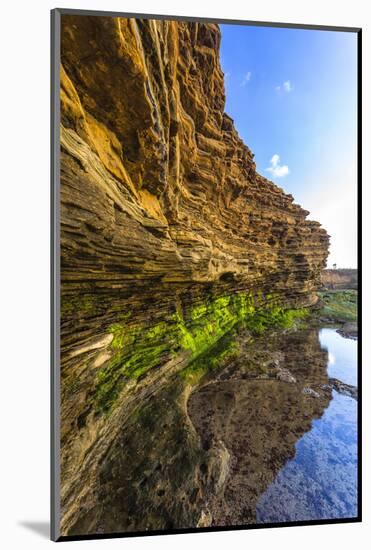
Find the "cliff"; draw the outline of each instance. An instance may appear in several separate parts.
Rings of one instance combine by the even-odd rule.
[[[224,81],[219,59],[220,33],[217,25],[196,23],[62,15],[61,58],[61,339],[62,425],[61,436],[62,533],[72,531],[78,515],[94,509],[103,460],[139,402],[165,382],[169,374],[212,346],[241,320],[250,319],[250,325],[259,330],[268,326],[272,317],[285,323],[285,311],[311,306],[316,300],[315,292],[328,254],[328,235],[318,222],[307,220],[308,212],[293,202],[293,197],[257,173],[252,152],[240,139],[229,116],[224,112],[225,98]],[[264,308],[271,312],[271,317],[256,313]],[[97,525],[83,526],[96,531]]]
[[[324,269],[321,275],[321,281],[323,286],[328,289],[335,290],[341,290],[350,289],[357,290],[358,286],[358,271],[355,269]]]

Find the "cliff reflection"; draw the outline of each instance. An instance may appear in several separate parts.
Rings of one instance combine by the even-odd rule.
[[[235,364],[229,366],[213,380],[193,393],[188,406],[190,416],[205,448],[223,447],[227,450],[228,458],[224,467],[227,471],[225,481],[218,491],[210,492],[208,500],[213,525],[240,525],[256,521],[256,504],[259,497],[272,482],[280,469],[295,453],[295,444],[302,435],[311,428],[312,420],[321,416],[329,403],[331,396],[328,385],[327,366],[327,352],[321,349],[317,330],[303,330],[292,334],[276,335],[261,341],[250,351],[249,347],[243,349]]]

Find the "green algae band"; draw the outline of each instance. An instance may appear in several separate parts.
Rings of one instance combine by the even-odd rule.
[[[254,335],[258,335],[270,328],[291,328],[297,320],[305,318],[307,314],[307,309],[287,309],[275,304],[276,300],[270,295],[263,299],[262,295],[254,296],[249,293],[238,293],[232,296],[222,296],[194,307],[187,313],[183,313],[178,310],[169,315],[168,322],[163,321],[151,326],[140,326],[130,325],[130,320],[114,324],[108,329],[113,335],[111,346],[113,357],[97,374],[94,404],[98,411],[108,412],[113,408],[126,381],[137,379],[151,369],[158,367],[180,351],[186,352],[185,366],[203,354],[202,368],[203,372],[208,361],[207,354],[223,336],[229,333],[237,326],[243,326]],[[210,361],[210,369],[215,363],[215,356]]]

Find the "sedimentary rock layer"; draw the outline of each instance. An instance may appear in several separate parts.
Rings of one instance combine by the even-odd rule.
[[[317,222],[305,220],[308,212],[292,202],[294,198],[257,173],[251,152],[238,136],[232,121],[224,111],[225,97],[223,75],[219,60],[220,31],[216,25],[208,24],[99,17],[63,16],[61,89],[62,199],[62,273],[65,289],[100,287],[128,288],[138,281],[196,283],[241,282],[246,288],[258,281],[261,286],[269,278],[271,288],[292,296],[309,295],[316,285],[327,254],[327,235]]]
[[[61,300],[62,454],[62,532],[69,533],[79,515],[94,507],[97,496],[96,485],[104,457],[140,400],[162,385],[167,373],[181,366],[265,302],[273,305],[275,318],[284,319],[281,308],[299,308],[313,304],[328,250],[328,235],[318,222],[307,220],[308,212],[293,202],[293,197],[257,173],[251,150],[241,141],[230,117],[224,112],[225,98],[224,81],[219,59],[220,29],[214,24],[63,15],[61,53]]]

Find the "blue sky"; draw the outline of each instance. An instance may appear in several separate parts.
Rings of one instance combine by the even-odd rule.
[[[294,196],[295,200],[311,213],[308,217],[320,221],[331,236],[329,264],[337,263],[338,267],[357,267],[357,232],[356,203],[357,181],[356,165],[357,157],[357,38],[355,33],[231,25],[222,25],[221,62],[225,75],[226,97],[226,111],[234,120],[239,134],[255,155],[258,171]]]

